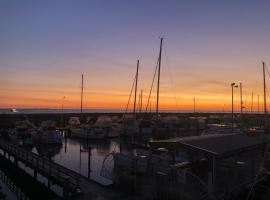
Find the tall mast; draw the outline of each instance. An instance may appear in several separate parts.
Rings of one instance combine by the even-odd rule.
[[[265,73],[265,64],[266,63],[262,62],[263,66],[263,77],[264,91],[264,131],[266,134],[266,121],[267,115],[266,100],[266,88]]]
[[[83,73],[81,76],[81,113],[83,112],[82,108],[83,110],[83,91],[84,85],[83,87],[84,82]]]
[[[241,116],[243,111],[243,106],[242,93],[242,84],[240,81],[240,110]]]
[[[136,109],[136,103],[137,89],[138,75],[139,64],[139,60],[137,60],[137,67],[136,71],[135,84],[135,90],[134,101],[134,105],[133,112],[135,115]]]
[[[159,106],[159,94],[160,78],[160,72],[161,62],[162,48],[163,38],[161,38],[160,43],[159,59],[158,74],[157,89],[157,97],[156,112],[157,118],[158,120]]]
[[[263,81],[264,95],[264,110],[265,116],[267,114],[266,101],[266,88],[265,73],[265,64],[266,63],[262,62],[263,66]]]

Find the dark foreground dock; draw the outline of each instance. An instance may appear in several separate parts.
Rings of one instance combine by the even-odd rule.
[[[33,177],[37,180],[37,173],[47,178],[47,188],[50,189],[52,185],[56,184],[62,188],[62,193],[59,197],[63,198],[74,199],[95,199],[104,200],[108,199],[113,200],[129,199],[134,200],[143,198],[132,193],[124,191],[111,185],[112,186],[103,186],[95,182],[84,177],[79,174],[60,165],[48,159],[35,154],[31,152],[25,150],[16,145],[10,143],[0,138],[0,148],[2,151],[3,158],[12,161],[13,165],[19,167],[18,162],[23,163],[25,167],[28,167],[32,169],[34,173]]]

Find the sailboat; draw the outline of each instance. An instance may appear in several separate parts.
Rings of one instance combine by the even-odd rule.
[[[127,105],[125,113],[123,117],[123,123],[121,133],[121,135],[127,137],[131,137],[133,138],[137,136],[139,132],[139,124],[136,118],[136,104],[137,92],[138,78],[139,64],[139,60],[137,60],[137,65],[135,77],[131,92],[129,99],[130,100],[131,95],[133,90],[134,82],[135,84],[134,100],[133,107],[133,114],[127,114],[126,115],[129,103],[129,100]]]
[[[69,129],[72,137],[76,138],[87,139],[101,139],[105,138],[105,128],[103,127],[99,124],[97,125],[88,123],[86,124],[82,124],[80,121],[79,117],[71,117],[69,120],[69,124],[70,128]],[[80,110],[82,116],[83,110],[83,101],[84,77],[82,73],[81,78],[81,105]]]
[[[42,121],[41,125],[37,133],[33,135],[34,140],[38,143],[47,144],[62,144],[62,138],[60,133],[57,129],[56,131],[56,126],[55,122],[50,120],[45,120],[47,121]]]
[[[16,123],[15,122],[15,127],[14,131],[9,134],[9,138],[10,138],[12,142],[16,143],[21,146],[26,147],[32,147],[33,145],[32,134],[35,133],[35,128],[33,124],[30,121],[26,120],[22,120],[24,121],[20,121]]]
[[[161,38],[160,41],[160,46],[159,53],[157,70],[158,74],[157,81],[157,88],[156,105],[156,116],[155,114],[154,119],[156,122],[155,127],[153,131],[152,137],[155,139],[167,139],[168,137],[167,131],[166,128],[162,122],[161,124],[161,117],[159,113],[159,104],[160,86],[160,72],[161,66],[162,52],[163,38]],[[151,93],[150,93],[149,98],[150,100],[150,97]]]
[[[267,106],[267,101],[266,103],[267,97],[266,91],[266,87],[265,70],[266,72],[265,66],[265,62],[262,62],[263,68],[263,86],[264,102],[264,120],[263,127],[251,127],[247,130],[247,134],[254,136],[256,136],[265,133],[269,130],[269,123],[267,115],[268,115]],[[259,109],[259,102],[258,103],[258,111]],[[259,99],[257,100],[259,101]]]

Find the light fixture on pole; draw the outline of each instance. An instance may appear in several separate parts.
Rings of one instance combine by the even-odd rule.
[[[233,102],[234,104],[233,97],[234,97],[233,94],[234,88],[237,88],[239,86],[234,83],[231,83],[232,93],[232,131],[233,133],[234,123],[234,107]]]
[[[62,99],[61,112],[61,128],[63,128],[63,113],[64,105],[64,101],[66,97],[67,96],[63,96]]]

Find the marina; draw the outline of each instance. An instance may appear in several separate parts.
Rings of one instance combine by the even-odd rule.
[[[270,56],[269,35],[270,3],[266,1],[255,2],[239,0],[234,2],[224,1],[146,1],[96,1],[70,1],[66,0],[50,1],[0,1],[1,32],[0,41],[0,200],[270,200],[270,121],[269,110]]]
[[[204,124],[210,124],[199,129],[192,129],[179,119],[187,114],[165,114],[160,115],[175,117],[163,117],[165,122],[178,127],[176,137],[164,140],[150,138],[149,143],[145,144],[144,137],[141,138],[143,128],[138,129],[137,140],[121,131],[120,138],[107,138],[99,139],[87,138],[81,139],[72,137],[68,124],[70,114],[65,114],[63,118],[68,128],[57,131],[61,138],[62,144],[43,144],[37,141],[31,146],[20,146],[12,141],[7,141],[7,132],[1,131],[2,137],[0,144],[2,159],[8,159],[12,165],[20,167],[26,174],[39,182],[56,196],[82,199],[90,195],[106,199],[124,199],[132,193],[133,199],[154,199],[158,198],[165,199],[173,199],[183,195],[193,199],[232,199],[246,192],[256,180],[259,184],[268,180],[267,168],[261,171],[267,164],[269,137],[262,132],[249,132],[248,128],[241,133],[218,132],[219,128],[223,130],[225,126],[218,126],[212,122],[223,124],[227,120],[226,115],[205,113],[195,114],[197,119],[204,119]],[[258,121],[254,124],[253,115],[244,115],[245,121],[251,127],[260,127],[264,119],[262,115],[257,115]],[[15,121],[25,119],[25,115],[3,115],[6,126],[10,120]],[[28,116],[28,122],[32,119],[39,119],[41,124],[44,117],[48,118],[48,114],[34,114]],[[191,195],[195,186],[199,192],[196,197]],[[51,115],[50,120],[54,118],[60,119],[60,115]],[[224,177],[224,173],[229,173],[233,177]],[[87,119],[94,114],[84,114]],[[187,188],[183,190],[173,191],[177,188]],[[217,133],[212,133],[214,126]],[[56,124],[61,124],[61,119]],[[205,133],[210,128],[211,132]],[[189,117],[192,121],[195,117]],[[143,118],[152,117],[147,115]],[[161,185],[171,186],[169,188]],[[152,191],[159,191],[159,194]],[[111,114],[113,119],[115,114]],[[141,186],[141,182],[146,183]]]

